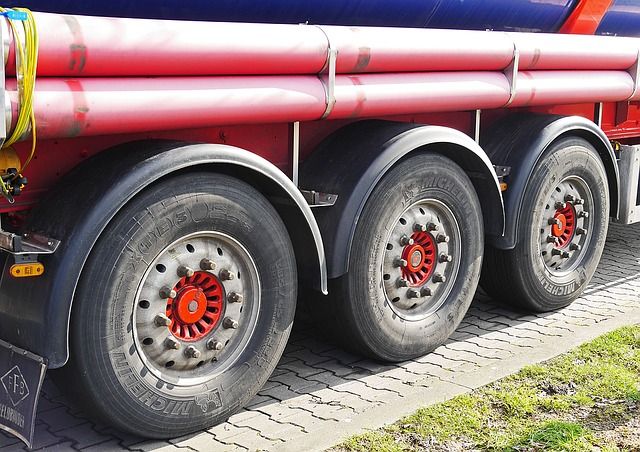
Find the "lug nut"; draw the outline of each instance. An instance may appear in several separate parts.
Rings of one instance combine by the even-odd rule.
[[[174,299],[177,295],[177,292],[173,289],[166,286],[162,288],[161,288],[159,292],[160,297],[164,299],[170,298]]]
[[[578,213],[578,217],[588,219],[589,217],[589,212],[585,211],[581,211],[579,212]]]
[[[411,238],[405,235],[403,235],[400,239],[399,243],[400,243],[401,246],[413,245],[414,244],[414,240]]]
[[[195,346],[191,345],[185,349],[184,353],[188,358],[192,358],[196,359],[200,357],[201,353]]]
[[[205,258],[200,261],[200,266],[201,270],[206,271],[210,271],[215,270],[216,266],[215,262],[209,259]]]
[[[450,239],[449,236],[448,236],[444,234],[438,234],[436,238],[436,241],[439,243],[448,243]]]
[[[436,283],[442,283],[446,281],[446,277],[443,275],[439,273],[437,273],[433,275],[433,281]]]
[[[582,228],[577,228],[575,232],[578,235],[585,235],[587,231],[586,229]]]
[[[423,287],[420,292],[421,296],[425,297],[433,295],[431,289],[427,287]]]
[[[567,194],[566,196],[565,194],[564,201],[567,202],[573,202],[575,201],[575,197],[573,195],[569,194]]]
[[[187,266],[179,266],[177,270],[177,275],[182,278],[185,277],[192,277],[194,274],[194,270],[191,268]]]
[[[407,287],[408,285],[408,281],[402,278],[399,278],[396,282],[396,286],[400,288],[403,287]]]
[[[583,205],[585,200],[577,198],[579,199],[575,199],[574,202],[575,205]]]
[[[167,349],[179,350],[180,346],[180,342],[173,337],[170,336],[165,339],[164,344]]]
[[[407,290],[407,297],[411,299],[412,298],[419,298],[420,296],[420,291],[419,291],[415,289],[411,289]]]
[[[423,224],[417,223],[415,223],[413,229],[417,232],[423,232],[427,231],[427,226]]]
[[[213,339],[209,339],[206,344],[207,348],[210,350],[221,351],[224,346],[225,345],[221,342]]]
[[[232,280],[236,277],[235,276],[233,273],[226,269],[221,269],[219,275],[220,279],[225,280]]]
[[[442,263],[452,262],[452,257],[453,256],[442,253],[441,255],[440,253],[439,260]]]
[[[561,256],[562,258],[566,258],[565,259],[570,257],[570,253],[566,251],[562,251]]]
[[[233,319],[229,317],[226,317],[223,321],[223,327],[229,329],[234,329],[238,328],[239,324],[238,321]]]
[[[558,210],[561,210],[566,208],[566,203],[561,201],[557,201],[559,202],[556,202],[554,207]]]
[[[243,302],[243,298],[242,294],[234,293],[236,292],[230,292],[228,296],[228,301],[231,303],[241,303]]]
[[[427,230],[430,231],[438,231],[439,229],[439,225],[435,223],[431,222],[430,221],[427,225]]]
[[[554,248],[551,250],[551,254],[553,255],[557,255],[558,256],[562,254],[562,251],[556,248]]]
[[[394,267],[406,267],[408,263],[407,264],[407,260],[400,258],[396,258],[393,263]]]
[[[546,242],[549,243],[553,243],[555,244],[557,242],[557,238],[555,236],[549,235],[548,237],[547,235]]]
[[[553,225],[562,226],[562,222],[558,219],[554,217],[555,218],[549,218],[548,223],[549,225]]]
[[[171,320],[166,314],[162,313],[159,314],[154,317],[154,322],[156,326],[161,327],[166,327],[170,326],[172,321]]]
[[[575,243],[571,243],[569,247],[569,249],[573,251],[577,251],[581,250],[581,246],[580,245]]]

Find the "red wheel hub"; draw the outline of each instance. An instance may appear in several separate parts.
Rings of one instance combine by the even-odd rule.
[[[416,232],[411,236],[415,244],[405,246],[401,258],[407,261],[407,266],[402,268],[402,277],[407,280],[410,286],[421,286],[427,281],[433,272],[436,261],[437,247],[434,238],[430,233],[424,232]]]
[[[567,203],[565,208],[556,210],[554,217],[558,222],[552,226],[552,235],[557,238],[557,247],[560,248],[566,247],[570,243],[574,236],[576,225],[576,214],[573,205]]]
[[[221,319],[224,308],[224,297],[222,285],[217,277],[207,272],[199,271],[190,277],[184,277],[175,285],[174,289],[177,293],[176,297],[167,299],[166,314],[172,321],[170,328],[174,336],[185,341],[195,341],[201,339],[214,329]]]

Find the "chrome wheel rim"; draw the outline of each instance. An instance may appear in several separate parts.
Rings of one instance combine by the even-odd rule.
[[[180,238],[163,249],[149,266],[139,285],[133,308],[132,333],[136,351],[148,370],[161,380],[179,386],[188,386],[204,382],[223,371],[236,362],[255,330],[260,306],[260,286],[257,268],[250,254],[237,240],[223,233],[209,231],[190,234]]]
[[[443,305],[450,293],[458,275],[461,258],[461,231],[452,211],[440,201],[429,199],[420,201],[410,206],[392,223],[390,233],[387,237],[382,266],[382,278],[384,291],[388,304],[396,315],[407,321],[419,321],[433,314]]]

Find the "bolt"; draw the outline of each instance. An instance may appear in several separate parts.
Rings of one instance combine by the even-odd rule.
[[[442,263],[450,262],[452,261],[452,257],[453,256],[442,253],[439,257],[439,261]]]
[[[570,257],[570,253],[566,251],[562,251],[561,257],[566,259]]]
[[[423,224],[417,223],[415,223],[413,229],[417,232],[424,232],[427,230],[427,226]]]
[[[167,349],[179,350],[180,346],[180,342],[173,337],[170,336],[165,339],[164,344]]]
[[[438,234],[436,237],[436,241],[439,243],[448,243],[450,239],[447,235],[443,234]]]
[[[561,226],[562,224],[562,223],[559,219],[555,218],[549,218],[548,223],[550,225],[554,225]]]
[[[575,199],[574,204],[577,205],[583,205],[585,200],[577,198],[579,199]]]
[[[234,329],[238,328],[239,323],[238,322],[238,321],[233,319],[229,317],[226,317],[223,321],[223,327],[229,329],[229,328]]]
[[[420,292],[421,296],[425,297],[433,295],[432,294],[431,289],[427,287],[423,287]]]
[[[583,228],[577,228],[575,232],[578,235],[585,235],[587,232],[587,230]]]
[[[411,238],[405,235],[404,235],[400,238],[400,242],[399,240],[401,246],[412,245],[414,244],[414,240]]]
[[[170,326],[172,321],[171,320],[166,314],[162,313],[159,314],[154,317],[154,322],[156,326],[161,327],[166,327]]]
[[[225,345],[221,342],[213,339],[209,339],[206,344],[207,348],[210,350],[221,351],[224,346]]]
[[[581,246],[579,244],[571,243],[569,247],[570,250],[575,251],[579,251],[581,250]]]
[[[210,271],[215,270],[216,266],[215,262],[209,259],[205,258],[200,261],[200,268],[204,271]]]
[[[431,222],[430,221],[427,225],[427,230],[430,231],[438,231],[439,229],[439,225],[435,223]]]
[[[195,346],[191,345],[185,349],[184,353],[188,358],[192,358],[196,359],[200,357],[201,353]]]
[[[433,282],[438,283],[443,283],[446,281],[446,277],[443,275],[439,273],[435,273],[433,276]]]
[[[233,280],[235,276],[233,273],[226,269],[221,269],[219,275],[220,279],[225,280]]]
[[[573,196],[574,195],[568,194],[564,196],[564,201],[569,202],[573,202],[575,201],[575,197]]]
[[[231,303],[242,303],[243,301],[243,295],[235,292],[231,292],[228,296],[228,301]]]
[[[564,202],[559,201],[555,203],[555,207],[557,210],[561,210],[566,208],[566,203]]]
[[[407,264],[407,260],[400,258],[396,258],[393,263],[394,267],[406,267],[408,263]]]
[[[408,281],[402,278],[399,278],[396,282],[396,286],[400,288],[403,287],[407,287],[408,285]]]
[[[554,255],[561,255],[562,253],[562,251],[556,248],[554,248],[551,250],[551,254]]]
[[[419,298],[420,296],[420,291],[419,291],[415,289],[408,289],[407,292],[407,297],[411,299],[414,298]]]
[[[551,235],[549,235],[548,237],[547,235],[546,242],[549,243],[554,243],[554,245],[557,241],[557,238]]]
[[[194,275],[194,271],[192,268],[185,266],[179,266],[177,270],[177,275],[182,278],[183,277],[191,277]]]
[[[583,211],[578,212],[578,217],[587,219],[588,217],[589,219],[589,212],[583,210]]]
[[[166,286],[162,288],[161,288],[159,292],[160,297],[164,299],[170,298],[174,298],[177,296],[177,292],[173,289]]]

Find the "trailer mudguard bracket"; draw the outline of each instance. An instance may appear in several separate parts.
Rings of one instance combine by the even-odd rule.
[[[503,194],[506,219],[504,235],[490,235],[487,242],[499,249],[513,249],[518,241],[517,232],[523,206],[523,198],[535,167],[549,145],[558,139],[567,136],[574,136],[583,138],[590,142],[598,152],[605,166],[609,187],[611,206],[611,217],[617,218],[619,207],[619,193],[620,179],[614,151],[604,132],[594,123],[582,117],[574,116],[540,115],[528,113],[512,115],[487,130],[481,138],[481,143],[494,164],[511,167],[511,173],[506,179],[509,188]]]
[[[273,206],[286,212],[297,221],[294,228],[285,222],[288,228],[306,239],[306,244],[315,257],[307,259],[316,270],[314,280],[316,287],[326,293],[327,276],[322,237],[311,210],[303,196],[290,179],[270,162],[248,151],[230,146],[214,144],[192,144],[169,141],[143,141],[123,145],[102,152],[77,167],[33,210],[25,227],[29,231],[62,240],[55,254],[41,256],[46,269],[45,274],[38,278],[17,279],[9,277],[9,255],[5,254],[5,263],[0,282],[0,328],[2,339],[46,358],[51,368],[61,367],[67,360],[69,352],[68,337],[71,308],[75,290],[87,258],[103,230],[122,207],[138,193],[171,174],[193,170],[204,171],[222,171],[249,179],[244,181],[266,190],[265,196],[284,201],[285,207]]]
[[[464,169],[472,180],[481,202],[486,230],[498,235],[502,234],[504,222],[502,199],[498,180],[488,156],[473,139],[456,130],[444,127],[376,120],[367,120],[351,124],[330,135],[301,165],[300,184],[302,188],[338,195],[335,206],[314,210],[326,245],[329,278],[337,278],[348,271],[350,249],[357,223],[366,202],[377,183],[393,165],[409,154],[415,152],[436,152],[450,158]]]

